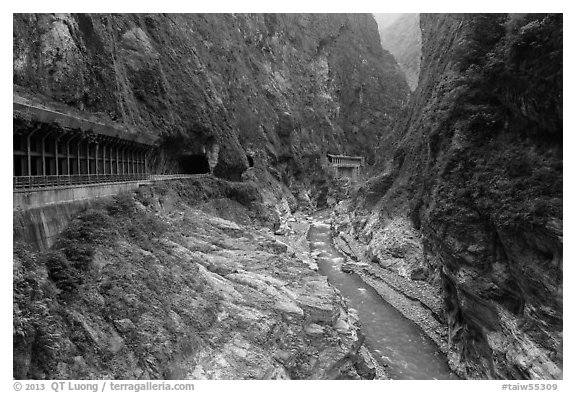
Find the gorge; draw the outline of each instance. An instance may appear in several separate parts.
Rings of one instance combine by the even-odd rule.
[[[20,379],[563,379],[563,213],[562,14],[425,14],[400,16],[395,45],[402,50],[402,36],[410,40],[404,61],[382,48],[376,20],[371,14],[13,14],[13,42],[15,185],[13,261],[13,375]],[[107,180],[129,184],[123,191],[73,202],[46,198],[43,204],[30,205],[31,194],[87,185],[47,183],[49,176],[73,176],[70,150],[59,142],[60,134],[82,137],[76,152],[78,176],[107,176]],[[134,172],[120,172],[123,159],[114,144],[145,139],[133,155]],[[351,180],[333,168],[332,159],[343,156],[358,159]],[[48,243],[33,236],[54,221],[59,222]],[[60,115],[23,116],[22,107]],[[25,136],[41,137],[32,149]],[[16,184],[43,184],[18,190]],[[113,178],[133,174],[140,178]]]

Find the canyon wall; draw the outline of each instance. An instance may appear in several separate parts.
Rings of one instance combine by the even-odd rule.
[[[383,140],[379,151],[378,174],[358,190],[345,218],[336,228],[346,240],[356,239],[366,259],[384,272],[392,271],[414,283],[420,283],[443,298],[442,311],[431,308],[447,329],[445,344],[452,368],[465,378],[562,378],[562,183],[562,15],[525,14],[521,15],[448,15],[421,15],[422,43],[422,64],[419,83],[402,118]]]
[[[394,56],[405,75],[408,85],[413,92],[418,84],[418,79],[420,70],[422,35],[420,29],[419,14],[415,13],[400,14],[392,23],[380,25],[380,21],[376,15],[376,18],[379,23],[379,29],[381,42],[384,49],[388,51]]]
[[[169,158],[203,153],[211,161],[217,176],[237,180],[250,165],[250,160],[285,182],[309,180],[308,173],[320,167],[320,158],[327,152],[367,155],[369,163],[374,160],[374,147],[378,137],[389,130],[408,94],[408,88],[393,57],[381,48],[375,20],[368,14],[101,14],[14,14],[13,75],[16,94],[50,107],[65,105],[103,119],[127,124],[157,139]],[[177,159],[169,164],[164,164],[159,170],[182,170]]]

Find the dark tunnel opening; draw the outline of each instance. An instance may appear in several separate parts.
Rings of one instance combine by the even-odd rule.
[[[191,174],[201,174],[210,173],[210,169],[209,165],[208,160],[204,155],[185,155],[179,157],[178,161],[180,168],[184,173]]]
[[[253,157],[252,157],[248,155],[246,156],[248,161],[249,167],[253,167],[254,165],[254,161]]]

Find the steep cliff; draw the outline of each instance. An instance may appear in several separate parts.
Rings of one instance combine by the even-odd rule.
[[[411,284],[416,290],[411,295],[427,306],[425,293],[439,294],[444,300],[443,307],[429,306],[421,308],[449,327],[447,332],[438,331],[453,368],[464,378],[562,378],[562,15],[468,15],[421,15],[423,49],[420,81],[403,118],[381,144],[379,168],[383,171],[360,189],[347,217],[340,220],[336,228],[349,243],[357,242],[359,253],[373,262],[369,271],[379,270],[382,277],[392,272],[407,282],[396,289],[410,293]]]
[[[156,138],[170,156],[205,153],[214,163],[214,174],[236,180],[249,165],[247,154],[255,165],[271,169],[274,174],[288,183],[293,179],[307,181],[306,171],[320,168],[319,158],[327,151],[367,155],[372,162],[375,140],[390,127],[409,91],[393,58],[380,47],[376,23],[371,15],[346,14],[254,14],[15,14],[14,18],[13,57],[15,90],[20,94],[34,97],[46,103],[54,101],[109,119],[134,126]],[[171,168],[159,168],[181,170],[176,159]]]
[[[379,27],[380,37],[383,48],[391,53],[397,61],[405,75],[408,85],[413,92],[417,86],[420,68],[421,54],[422,37],[420,29],[419,14],[413,13],[406,14],[402,14],[391,23]]]

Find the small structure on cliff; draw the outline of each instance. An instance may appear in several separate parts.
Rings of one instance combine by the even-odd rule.
[[[327,154],[328,159],[331,164],[336,170],[336,176],[339,178],[347,178],[354,182],[357,180],[360,174],[361,167],[364,166],[364,157],[360,156],[355,156],[337,155]]]

